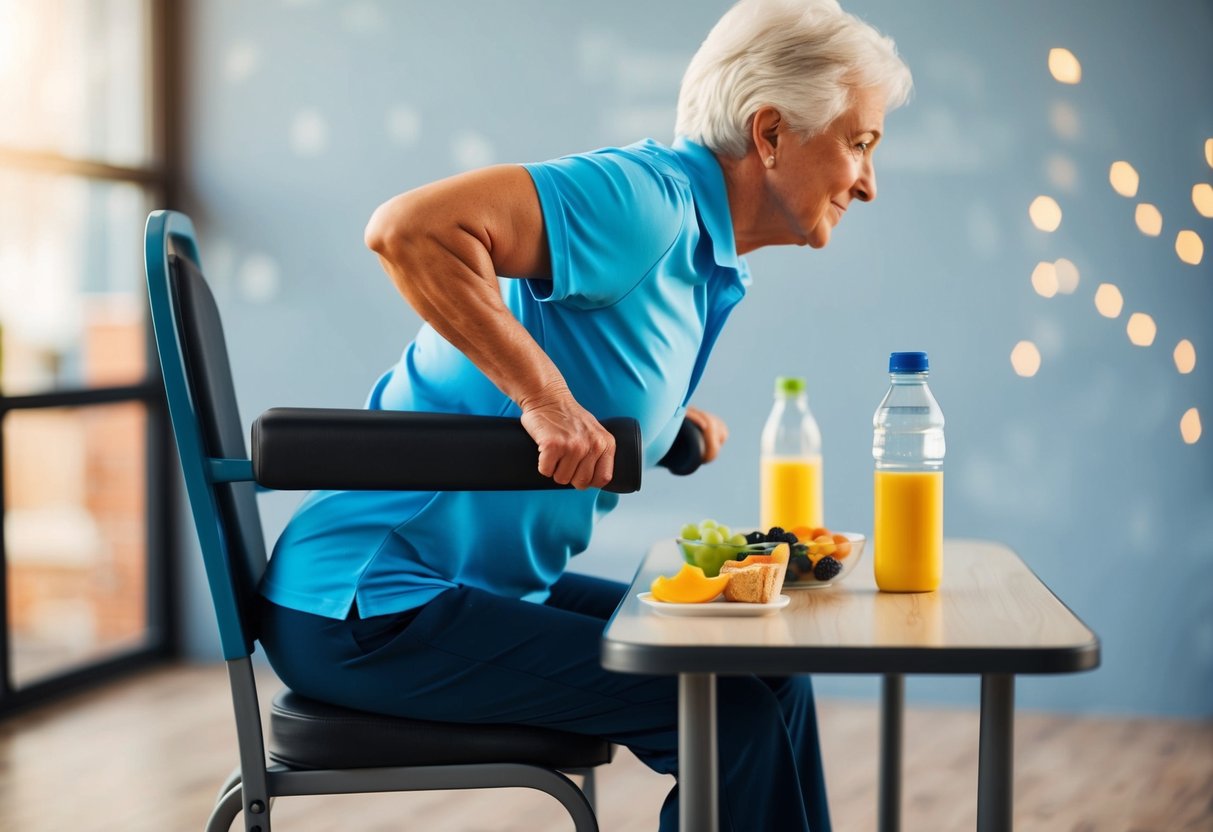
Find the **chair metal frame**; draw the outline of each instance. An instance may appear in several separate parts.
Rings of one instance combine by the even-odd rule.
[[[233,530],[225,528],[215,489],[222,484],[255,482],[251,458],[215,458],[207,452],[195,392],[191,386],[179,316],[180,309],[172,287],[170,256],[184,257],[202,271],[194,227],[188,217],[178,212],[155,211],[148,218],[145,237],[145,260],[153,324],[174,433],[215,610],[232,693],[240,762],[220,789],[206,827],[207,832],[225,832],[243,811],[245,832],[269,832],[272,800],[284,796],[518,787],[536,789],[555,797],[571,815],[577,832],[598,832],[594,808],[594,769],[559,771],[534,765],[508,763],[314,770],[295,769],[278,763],[268,764],[252,660],[255,634],[242,616],[238,594],[241,578],[231,561],[228,539]],[[579,789],[567,774],[583,777],[583,786]],[[266,563],[263,543],[260,552],[261,569]]]

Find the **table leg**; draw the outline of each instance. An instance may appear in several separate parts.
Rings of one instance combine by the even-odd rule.
[[[716,725],[716,674],[679,674],[679,711],[678,758],[680,801],[680,832],[718,832],[718,755]]]
[[[878,832],[898,832],[900,825],[903,744],[904,676],[900,674],[886,674],[883,679],[880,754],[878,821]]]
[[[1014,676],[1009,674],[985,674],[982,678],[980,730],[977,832],[1012,832],[1014,690]]]

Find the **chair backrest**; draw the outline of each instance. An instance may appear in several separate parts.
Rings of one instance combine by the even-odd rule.
[[[246,477],[218,476],[218,460],[248,460],[222,326],[215,300],[202,273],[195,233],[189,218],[177,212],[157,211],[149,215],[145,236],[145,261],[152,319],[172,424],[216,614],[225,660],[251,655],[256,634],[252,625],[256,588],[267,561],[254,483],[227,480],[251,478],[251,462]]]

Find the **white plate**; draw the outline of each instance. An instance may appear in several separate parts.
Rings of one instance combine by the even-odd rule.
[[[699,617],[708,616],[760,616],[772,614],[787,606],[791,599],[786,595],[781,595],[774,601],[767,603],[726,602],[722,597],[710,602],[700,603],[670,603],[653,600],[651,592],[638,593],[639,600],[652,608],[659,614],[674,616]]]

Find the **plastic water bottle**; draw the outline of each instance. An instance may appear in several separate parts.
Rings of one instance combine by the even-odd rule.
[[[873,456],[875,460],[875,484],[873,558],[876,582],[883,592],[927,592],[936,590],[942,581],[944,416],[927,384],[928,360],[925,352],[895,352],[889,358],[890,385],[874,416]]]
[[[775,382],[774,403],[761,435],[760,506],[760,524],[765,531],[775,526],[788,530],[801,526],[818,527],[823,525],[821,434],[818,425],[809,408],[806,381],[799,377],[778,377]]]

